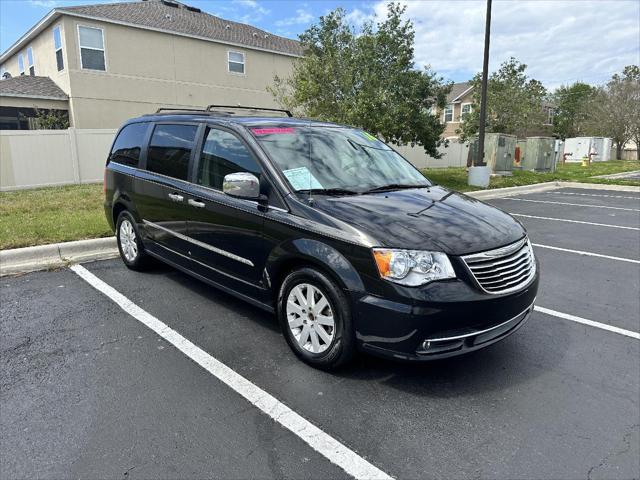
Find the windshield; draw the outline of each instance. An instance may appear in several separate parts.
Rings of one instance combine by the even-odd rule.
[[[378,139],[363,131],[349,128],[325,127],[288,127],[286,128],[252,128],[252,132],[260,143],[283,173],[295,191],[321,191],[337,193],[362,193],[367,191],[408,187],[426,187],[431,185],[429,181],[405,159]]]

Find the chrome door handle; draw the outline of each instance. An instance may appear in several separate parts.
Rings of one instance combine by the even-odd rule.
[[[182,202],[184,199],[185,198],[181,195],[177,194],[168,194],[168,196],[172,201],[177,202]]]
[[[205,207],[205,203],[193,199],[189,199],[188,202],[189,205],[198,208],[203,208]]]

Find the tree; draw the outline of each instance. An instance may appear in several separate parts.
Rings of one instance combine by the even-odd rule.
[[[36,108],[36,125],[38,129],[47,130],[67,129],[70,125],[67,111],[66,112],[55,110],[48,110],[50,109],[43,110]]]
[[[491,74],[488,80],[486,131],[513,134],[524,137],[530,130],[538,130],[545,121],[545,113],[542,107],[546,96],[546,88],[537,80],[528,78],[525,73],[526,66],[512,57],[501,65],[499,70]],[[473,103],[471,112],[465,116],[462,128],[457,131],[463,139],[467,139],[477,134],[479,127],[479,120],[481,84],[481,75],[479,72],[470,83],[473,88]]]
[[[640,67],[633,65],[625,67],[623,71],[623,75],[627,80],[629,84],[630,95],[629,114],[629,121],[631,136],[636,146],[636,159],[640,162],[640,78]]]
[[[589,117],[589,109],[592,101],[597,91],[596,88],[584,83],[577,82],[572,85],[559,87],[552,96],[552,100],[555,112],[553,124],[555,133],[563,140],[567,138],[581,136],[585,135]]]
[[[299,36],[305,55],[294,63],[292,74],[286,78],[274,77],[274,86],[269,89],[280,105],[307,117],[359,127],[390,142],[400,145],[421,145],[431,156],[439,156],[437,150],[444,127],[440,122],[435,109],[443,107],[450,88],[427,67],[418,71],[413,64],[415,34],[412,23],[401,18],[406,8],[390,2],[386,19],[374,26],[372,22],[366,23],[358,33],[348,22],[343,9],[339,8],[325,16]]]
[[[599,88],[591,103],[589,121],[588,121],[591,134],[611,137],[616,147],[616,158],[621,159],[623,146],[633,138],[640,140],[640,115],[638,107],[640,103],[640,67],[631,65],[624,68],[622,74],[614,74],[609,82],[603,87]]]

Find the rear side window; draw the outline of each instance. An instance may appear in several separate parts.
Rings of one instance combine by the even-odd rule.
[[[147,156],[147,170],[171,177],[187,181],[190,155],[193,148],[197,130],[197,126],[193,125],[157,125],[152,135]]]
[[[126,126],[121,130],[115,141],[109,160],[115,162],[126,165],[136,167],[138,166],[142,145],[144,141],[146,131],[148,127],[148,123],[135,123]]]
[[[221,190],[224,176],[231,173],[244,172],[249,172],[259,177],[260,169],[256,161],[242,141],[229,132],[215,129],[210,129],[207,134],[200,160],[198,170],[198,184]]]

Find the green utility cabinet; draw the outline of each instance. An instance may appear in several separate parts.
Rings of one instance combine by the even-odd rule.
[[[555,157],[554,153],[555,139],[552,137],[527,137],[524,159],[521,163],[523,170],[542,172],[551,172],[555,171]]]
[[[512,175],[513,166],[517,137],[513,135],[497,133],[487,133],[485,136],[485,160],[487,164],[491,169],[494,174],[501,175]]]
[[[518,139],[515,147],[519,148],[519,159],[514,156],[514,169],[521,170],[523,169],[524,160],[526,149],[526,139]]]

